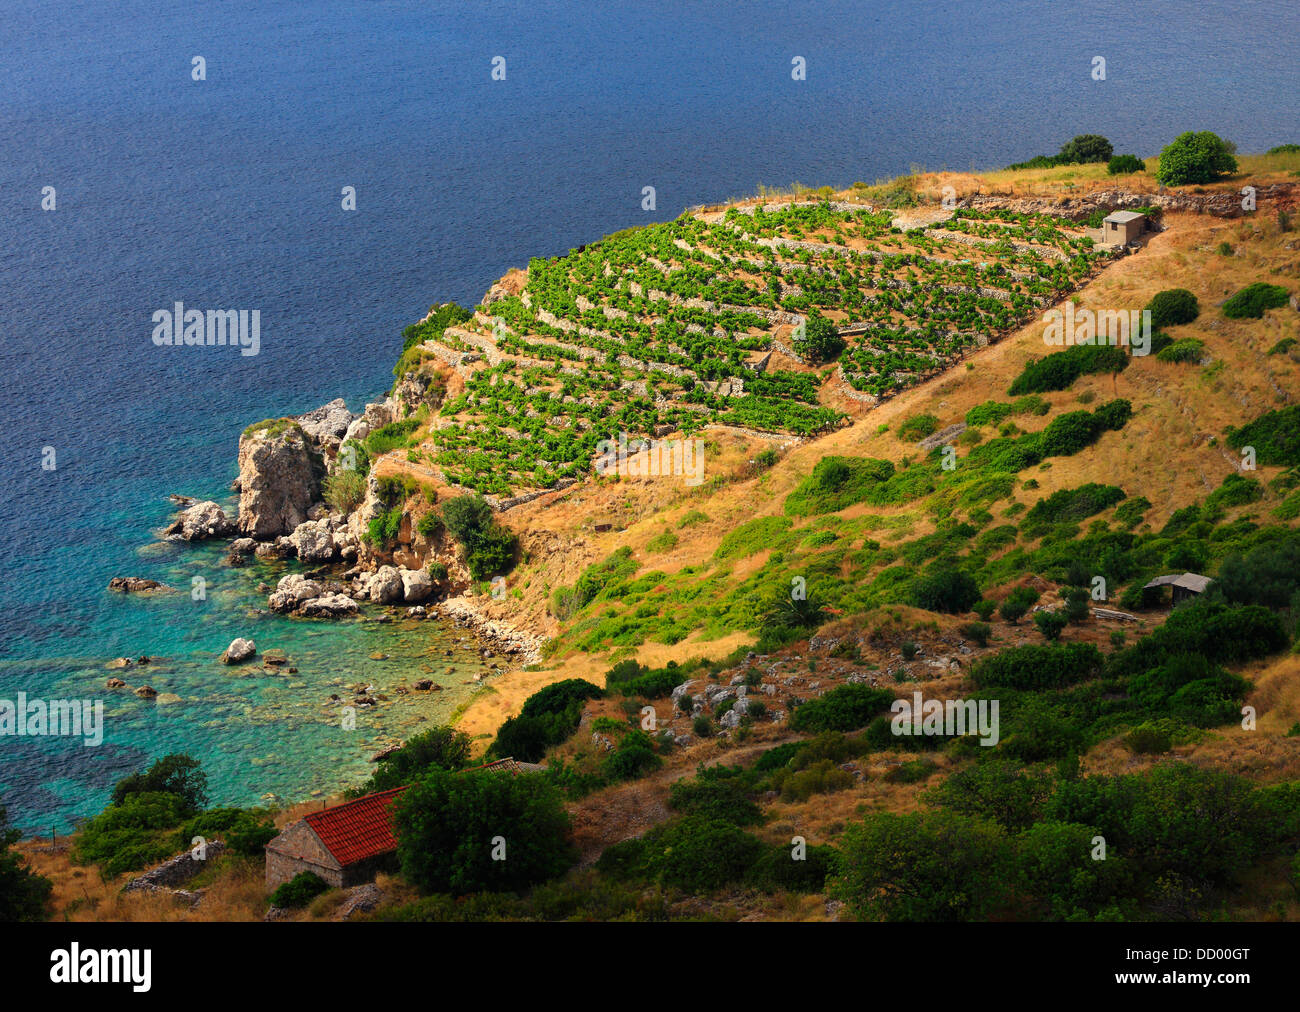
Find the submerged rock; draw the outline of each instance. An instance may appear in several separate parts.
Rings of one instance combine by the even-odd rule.
[[[169,589],[163,584],[155,580],[137,577],[116,577],[111,579],[107,589],[128,593],[146,592],[159,589]]]

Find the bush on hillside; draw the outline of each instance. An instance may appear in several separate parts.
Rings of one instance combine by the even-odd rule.
[[[894,698],[893,692],[883,689],[877,689],[861,684],[845,684],[829,691],[820,697],[806,701],[795,709],[788,723],[793,731],[848,731],[864,726],[877,714],[889,707]]]
[[[1222,307],[1224,315],[1230,318],[1261,318],[1268,309],[1279,308],[1287,304],[1289,296],[1288,290],[1281,286],[1260,282],[1256,282],[1242,289],[1226,301]]]
[[[1107,169],[1109,175],[1128,174],[1144,171],[1145,166],[1143,161],[1133,154],[1124,154],[1112,157],[1108,162]]]
[[[1227,441],[1232,448],[1239,450],[1247,446],[1254,447],[1257,465],[1292,467],[1300,464],[1300,405],[1293,405],[1289,407],[1268,412],[1239,428],[1228,428]]]
[[[1077,135],[1062,146],[1057,156],[1058,161],[1063,164],[1107,162],[1113,157],[1113,146],[1109,140],[1102,135]]]
[[[971,680],[979,688],[998,687],[1041,690],[1061,688],[1100,676],[1104,665],[1103,655],[1094,645],[1083,643],[1028,645],[1009,648],[979,659],[971,668]]]
[[[1160,291],[1155,294],[1145,307],[1151,314],[1151,322],[1154,329],[1190,323],[1199,316],[1199,303],[1195,295],[1187,289],[1177,288]]]
[[[1075,345],[1028,364],[1012,384],[1008,392],[1012,395],[1047,392],[1068,389],[1080,375],[1100,373],[1117,373],[1128,367],[1130,359],[1124,347],[1107,344]]]

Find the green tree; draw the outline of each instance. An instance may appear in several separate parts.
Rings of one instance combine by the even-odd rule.
[[[562,874],[577,858],[570,837],[570,821],[558,790],[537,775],[512,776],[489,772],[455,773],[437,770],[408,788],[394,804],[393,814],[403,877],[423,892],[464,893],[487,891],[519,891]]]
[[[1236,172],[1238,167],[1231,145],[1210,131],[1190,132],[1181,134],[1161,151],[1156,181],[1167,186],[1208,183],[1222,176]]]
[[[196,812],[207,806],[207,778],[199,760],[186,754],[174,753],[157,759],[146,772],[129,775],[115,785],[112,795],[112,804],[119,805],[131,794],[152,793],[166,793],[178,796],[189,814]]]
[[[1113,154],[1113,145],[1102,135],[1079,135],[1064,144],[1056,158],[1057,162],[1065,164],[1074,163],[1106,162],[1110,160]]]
[[[406,741],[401,748],[382,757],[378,762],[376,771],[358,794],[372,793],[406,785],[434,769],[454,771],[462,769],[470,763],[471,737],[449,726],[443,725],[415,735]]]
[[[0,805],[0,922],[32,922],[46,919],[48,903],[53,887],[50,880],[33,872],[11,847],[22,837],[19,831],[7,828],[7,811]]]
[[[817,363],[833,361],[845,348],[845,342],[839,335],[833,322],[814,310],[806,320],[803,340],[795,339],[795,350],[812,362]]]

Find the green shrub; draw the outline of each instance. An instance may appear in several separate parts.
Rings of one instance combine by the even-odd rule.
[[[903,814],[874,814],[848,827],[841,840],[838,874],[832,879],[831,890],[859,920],[914,921],[947,921],[986,920],[1007,899],[1011,849],[1004,834],[995,824],[945,811]]]
[[[1012,589],[999,607],[998,611],[1002,618],[1012,624],[1016,624],[1038,600],[1041,594],[1036,590],[1030,587],[1021,586]]]
[[[317,896],[329,890],[330,886],[320,876],[310,871],[304,871],[283,883],[271,894],[270,903],[273,907],[292,909],[304,907]]]
[[[894,697],[890,691],[859,684],[845,684],[829,691],[820,697],[804,702],[795,709],[789,721],[790,729],[800,731],[851,730],[866,725],[873,716],[889,707]]]
[[[665,530],[648,541],[646,547],[647,551],[658,554],[668,551],[676,547],[678,540],[678,536],[670,531]]]
[[[1021,526],[1021,535],[1030,538],[1039,536],[1054,524],[1080,521],[1111,507],[1125,498],[1125,492],[1118,487],[1093,483],[1089,483],[1074,489],[1062,489],[1039,501],[1027,512]]]
[[[1059,164],[1091,163],[1096,162],[1109,162],[1113,154],[1113,146],[1105,136],[1088,134],[1076,136],[1064,144],[1056,157]]]
[[[695,893],[716,889],[742,879],[764,850],[762,842],[732,823],[695,816],[689,816],[650,831],[643,839],[643,867],[647,878]]]
[[[1161,151],[1156,177],[1158,182],[1165,186],[1175,186],[1210,183],[1219,177],[1237,172],[1237,162],[1228,143],[1210,131],[1190,132],[1181,134]]]
[[[915,606],[926,610],[956,614],[968,611],[981,597],[981,593],[972,575],[951,560],[941,559],[931,564],[912,584],[912,602]]]
[[[7,810],[0,805],[0,921],[8,923],[45,921],[47,917],[49,901],[54,886],[49,879],[33,872],[20,855],[10,848],[22,837],[18,830],[8,829]]]
[[[340,470],[326,477],[322,484],[322,497],[331,508],[341,513],[347,514],[352,512],[365,500],[367,480],[365,474],[352,470]]]
[[[1104,661],[1102,654],[1094,645],[1082,643],[1028,645],[1010,648],[979,659],[971,668],[971,679],[979,688],[998,687],[1029,689],[1056,689],[1097,677],[1102,673]]]
[[[756,887],[768,891],[784,891],[800,893],[820,893],[824,891],[827,877],[833,869],[834,850],[827,846],[808,846],[803,849],[802,858],[796,858],[794,849],[782,843],[773,845],[766,849],[754,864],[745,879]]]
[[[787,496],[784,506],[785,514],[792,516],[820,515],[837,512],[857,503],[867,501],[874,491],[894,475],[895,469],[891,462],[872,458],[852,458],[829,456],[818,461],[809,476]]]
[[[1268,309],[1286,306],[1290,294],[1285,287],[1258,282],[1247,286],[1227,300],[1222,307],[1224,315],[1230,318],[1261,318]]]
[[[1026,365],[1009,389],[1011,395],[1047,392],[1068,389],[1080,375],[1100,373],[1117,373],[1127,368],[1130,359],[1125,347],[1109,344],[1073,345]]]
[[[472,741],[468,736],[447,724],[414,734],[399,748],[381,757],[376,764],[376,770],[363,786],[350,793],[356,797],[406,785],[434,770],[460,770],[469,765]]]
[[[1126,735],[1123,740],[1124,745],[1135,754],[1142,755],[1167,753],[1172,747],[1169,733],[1148,723],[1139,726]]]
[[[417,418],[412,417],[390,423],[374,431],[365,439],[363,444],[368,455],[372,458],[378,457],[393,450],[405,448],[411,443],[410,436],[421,423]]]
[[[1052,611],[1041,611],[1034,614],[1033,619],[1035,624],[1046,640],[1051,641],[1057,640],[1069,621],[1065,613]]]
[[[807,318],[802,339],[796,337],[794,341],[794,350],[813,364],[834,361],[845,348],[845,342],[839,335],[834,324],[815,309]]]
[[[121,805],[131,794],[144,793],[165,793],[178,797],[187,812],[192,813],[202,809],[207,803],[207,778],[199,761],[193,757],[182,753],[172,753],[157,759],[145,772],[132,774],[124,778],[115,785],[111,797],[112,804]]]
[[[467,566],[473,579],[480,580],[507,571],[512,565],[519,546],[516,536],[497,522],[491,506],[481,496],[471,495],[449,499],[443,506],[443,524],[465,551]]]
[[[139,870],[174,855],[176,851],[176,829],[195,812],[180,795],[165,792],[131,791],[85,822],[75,845],[74,856],[79,863],[96,863],[105,877],[111,877],[126,871]]]
[[[205,811],[182,825],[176,835],[174,843],[176,852],[190,848],[194,839],[200,837],[208,840],[222,838],[234,854],[250,857],[263,857],[265,845],[277,836],[278,832],[269,812],[228,807]]]
[[[1155,294],[1145,307],[1151,314],[1152,327],[1160,328],[1193,322],[1199,315],[1199,304],[1195,295],[1187,289],[1176,288],[1161,291]]]
[[[543,758],[547,749],[568,739],[578,729],[585,700],[603,698],[604,690],[582,679],[567,679],[545,687],[526,699],[519,715],[508,719],[499,728],[491,752],[500,757],[512,756],[523,761],[536,762]]]
[[[1185,338],[1173,342],[1160,350],[1156,356],[1159,361],[1178,364],[1199,363],[1205,358],[1205,344],[1197,338]]]
[[[416,525],[417,532],[427,540],[433,540],[444,527],[442,518],[438,511],[432,510],[421,516]]]
[[[925,438],[937,431],[939,427],[939,419],[935,415],[926,413],[912,416],[900,423],[897,430],[897,435],[900,440],[907,442],[917,441]]]
[[[1233,448],[1239,450],[1246,446],[1254,446],[1257,464],[1289,467],[1300,464],[1300,404],[1268,412],[1239,428],[1229,428],[1226,441]]]
[[[990,625],[985,622],[970,622],[962,625],[959,630],[962,636],[972,640],[981,648],[986,647],[992,630]]]
[[[676,781],[670,785],[669,807],[685,815],[696,815],[712,820],[721,820],[737,826],[753,825],[761,821],[761,810],[751,799],[739,777],[733,776],[706,775],[709,771],[701,770],[695,778]]]
[[[1108,160],[1107,169],[1109,175],[1127,174],[1144,171],[1145,166],[1143,161],[1133,154],[1116,155]]]
[[[1229,473],[1220,486],[1206,498],[1206,509],[1214,509],[1240,506],[1255,502],[1263,498],[1265,489],[1257,479],[1245,477],[1237,473]]]

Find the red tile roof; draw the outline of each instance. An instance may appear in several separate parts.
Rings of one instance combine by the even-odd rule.
[[[390,814],[391,805],[407,787],[399,787],[382,792],[364,796],[348,803],[305,815],[304,820],[340,864],[344,866],[394,851],[397,845],[393,832]]]
[[[341,805],[308,814],[303,818],[340,865],[345,866],[394,851],[397,846],[391,821],[390,810],[393,803],[407,788],[403,786],[362,797]],[[522,764],[511,758],[505,758],[463,772],[489,771],[510,773],[513,777],[537,767],[533,764]]]

